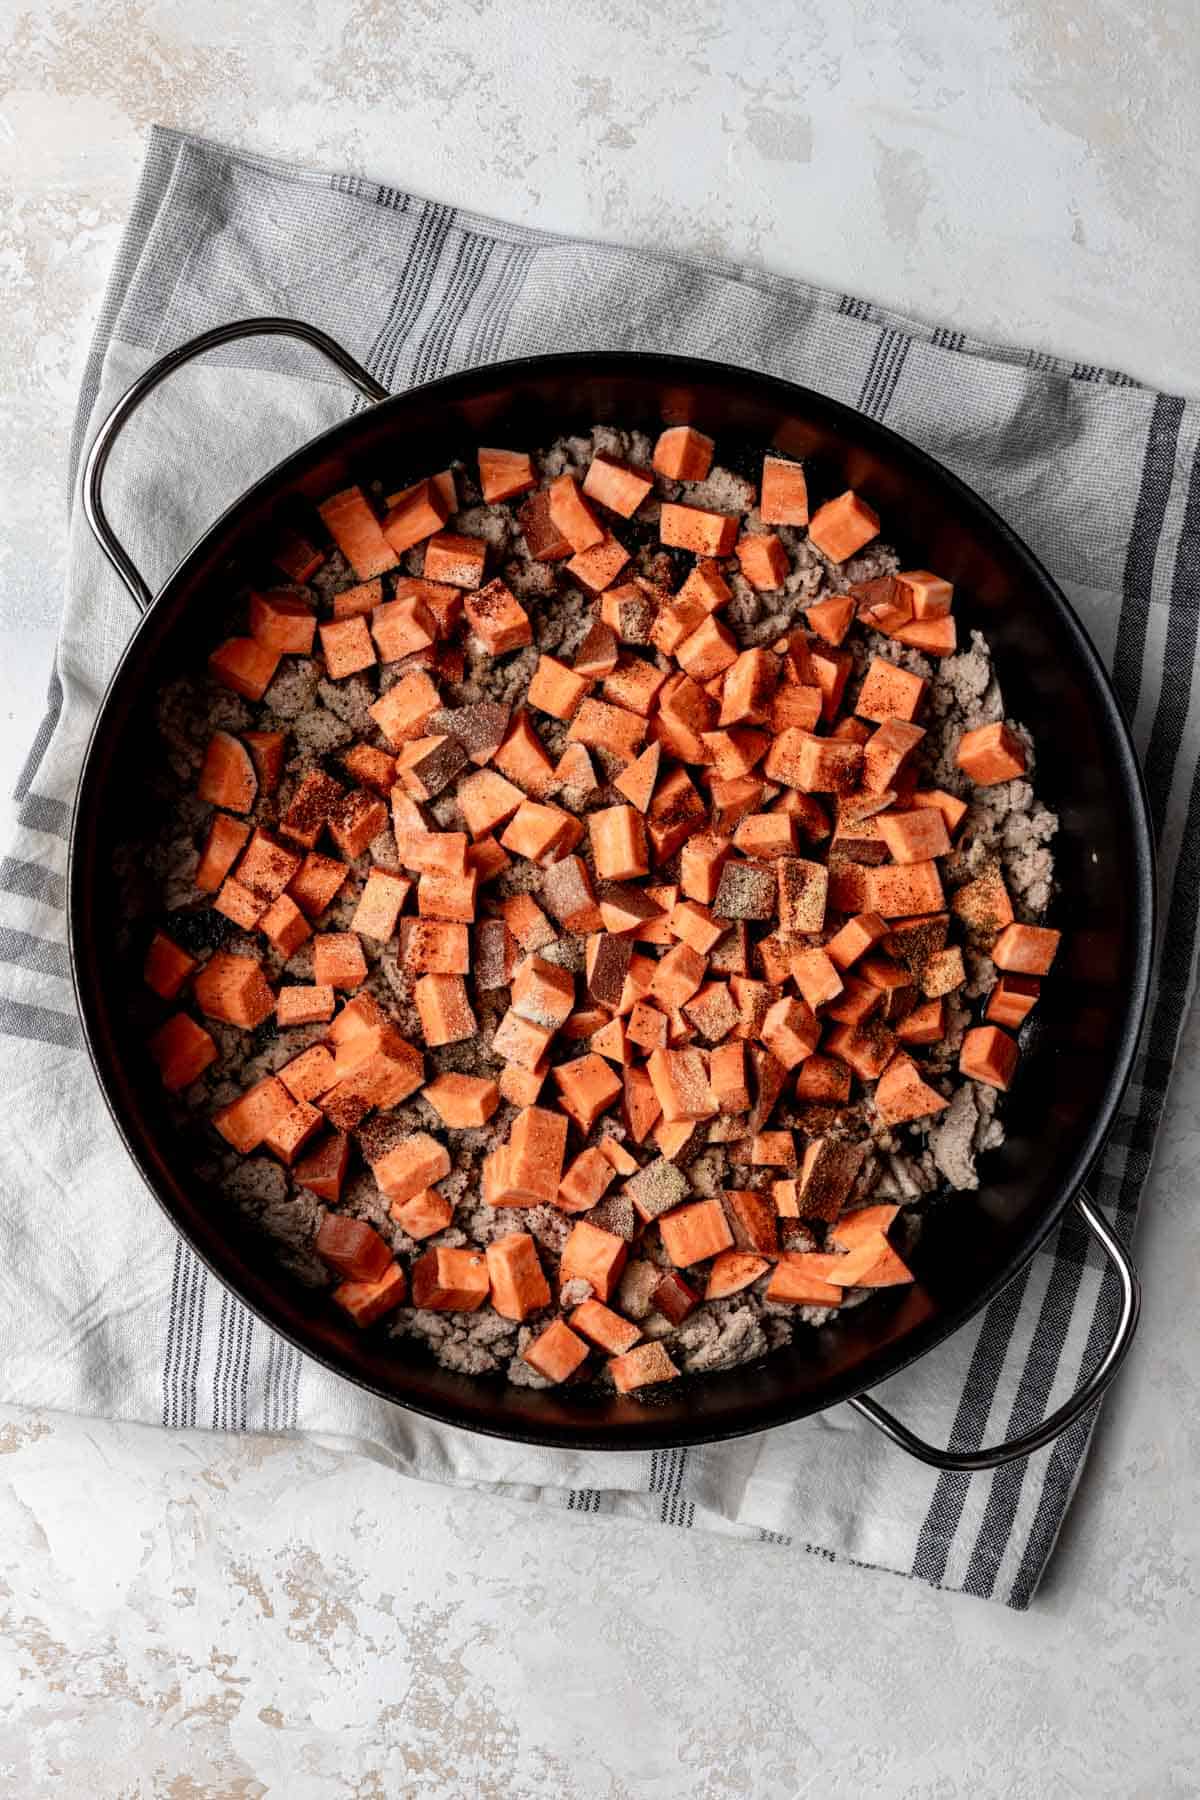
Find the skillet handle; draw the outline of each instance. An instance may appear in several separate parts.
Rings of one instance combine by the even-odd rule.
[[[968,1452],[945,1451],[918,1438],[870,1396],[854,1396],[848,1403],[889,1439],[918,1460],[941,1470],[969,1473],[989,1470],[1030,1455],[1059,1437],[1102,1396],[1118,1370],[1132,1342],[1140,1312],[1140,1286],[1132,1262],[1085,1189],[1074,1195],[1074,1205],[1115,1268],[1121,1287],[1121,1309],[1115,1332],[1106,1352],[1074,1395],[1037,1427],[1001,1444]]]
[[[111,527],[101,497],[102,480],[109,457],[126,423],[149,394],[173,372],[210,350],[253,335],[291,337],[314,347],[369,400],[376,403],[389,397],[389,391],[374,379],[346,350],[320,329],[296,320],[279,317],[259,317],[237,321],[208,330],[172,350],[143,372],[120,398],[94,438],[85,466],[82,487],[83,511],[95,538],[142,612],[148,609],[154,596]]]

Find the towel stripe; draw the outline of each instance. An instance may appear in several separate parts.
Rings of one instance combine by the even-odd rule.
[[[64,877],[38,864],[6,855],[0,862],[0,888],[16,896],[36,901],[60,911],[65,909],[66,890]]]
[[[1155,565],[1171,488],[1183,411],[1183,400],[1160,394],[1154,405],[1143,461],[1141,481],[1125,565],[1123,591],[1112,668],[1113,681],[1128,722],[1132,725],[1140,698],[1147,631]]]
[[[27,968],[35,972],[67,981],[71,978],[70,959],[65,945],[57,941],[44,939],[16,929],[0,926],[0,962]]]
[[[29,792],[58,723],[63,705],[63,691],[56,659],[51,668],[47,697],[47,707],[19,775],[13,792],[15,800],[22,801]]]
[[[1162,683],[1144,766],[1156,838],[1161,839],[1177,757],[1188,714],[1200,616],[1200,592],[1193,575],[1200,562],[1200,448],[1193,460],[1186,506],[1179,539],[1162,666]]]
[[[30,830],[58,837],[65,841],[70,835],[72,809],[67,803],[29,792],[20,803],[17,816],[20,824]]]

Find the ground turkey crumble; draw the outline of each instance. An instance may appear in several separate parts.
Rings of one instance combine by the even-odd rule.
[[[126,953],[139,959],[155,926],[203,964],[217,949],[260,957],[271,985],[313,981],[312,939],[288,959],[214,910],[193,883],[212,808],[196,797],[197,780],[212,731],[286,733],[283,773],[275,793],[259,793],[251,822],[274,829],[307,772],[320,769],[346,781],[339,756],[357,742],[392,751],[368,709],[424,659],[417,655],[330,680],[317,641],[312,656],[284,656],[259,705],[239,698],[201,673],[180,675],[157,699],[165,761],[154,781],[155,836],[129,845],[121,868],[130,899]],[[975,788],[954,762],[962,732],[1006,718],[987,645],[978,631],[954,655],[931,657],[857,624],[846,644],[855,657],[847,707],[872,658],[882,657],[927,680],[923,739],[915,754],[920,783],[963,798],[969,808],[941,870],[948,896],[989,870],[1001,872],[1018,921],[1041,921],[1052,899],[1054,815],[1036,798],[1034,744],[1019,722],[1007,721],[1028,752],[1025,777]],[[891,1200],[902,1208],[898,1246],[915,1237],[927,1201],[978,1186],[976,1157],[1004,1140],[996,1089],[958,1075],[958,1051],[996,977],[984,932],[962,940],[967,981],[945,997],[945,1035],[922,1060],[922,1073],[950,1102],[938,1116],[885,1129],[862,1098],[838,1107],[799,1104],[790,1077],[773,1109],[754,1127],[867,1143],[848,1207]],[[251,1032],[206,1018],[218,1060],[177,1098],[189,1154],[214,1192],[255,1222],[290,1275],[314,1287],[335,1281],[311,1245],[327,1207],[269,1155],[235,1153],[208,1123],[215,1111],[325,1037],[324,1022],[278,1029],[273,1016]],[[486,542],[488,576],[499,575],[532,617],[534,644],[495,657],[470,633],[461,633],[462,667],[438,670],[442,709],[425,728],[431,733],[467,731],[487,704],[503,725],[523,699],[542,652],[570,664],[600,607],[557,563],[532,559],[518,517],[526,497],[485,506],[471,465],[454,465],[458,505],[444,529]],[[354,1153],[338,1212],[371,1223],[406,1266],[433,1246],[483,1246],[516,1229],[531,1232],[554,1292],[556,1260],[575,1220],[551,1205],[493,1208],[481,1198],[482,1160],[507,1139],[517,1110],[505,1101],[483,1127],[448,1131],[419,1091],[360,1130],[433,1134],[449,1148],[451,1173],[436,1186],[455,1209],[449,1227],[418,1244],[396,1223],[362,1155]],[[798,1325],[822,1325],[830,1311],[767,1300],[767,1277],[674,1323],[650,1299],[671,1264],[654,1223],[638,1231],[611,1305],[666,1348],[677,1368],[696,1373],[732,1368],[787,1342]],[[612,521],[637,573],[661,590],[676,591],[693,559],[659,544],[658,520],[664,502],[745,514],[744,532],[761,533],[755,480],[718,465],[701,482],[675,482],[651,471],[651,439],[599,426],[591,434],[563,438],[535,460],[542,486],[565,471],[582,479],[597,451],[653,476],[653,487],[632,518]],[[778,589],[756,592],[731,556],[720,561],[732,594],[721,615],[741,647],[769,646],[805,622],[804,607],[896,571],[897,557],[878,539],[839,565],[829,562],[800,527],[776,526],[788,567]],[[494,1311],[442,1312],[401,1305],[374,1329],[425,1343],[442,1365],[470,1374],[502,1372],[519,1385],[548,1385],[522,1354],[551,1318],[589,1297],[589,1283],[572,1279],[554,1304],[518,1325]],[[766,1191],[783,1171],[735,1161],[746,1127],[719,1116],[700,1125],[675,1160],[684,1200],[711,1198],[733,1189]],[[424,1051],[426,1080],[445,1071],[496,1078],[502,1065],[489,1046],[509,1004],[509,987],[469,983],[477,1030],[469,1039]],[[405,1039],[423,1045],[412,983],[394,934],[387,942],[361,937],[368,973],[362,990],[380,1003]],[[402,867],[390,824],[371,842],[316,930],[347,931],[369,870]],[[589,751],[594,780],[559,783],[554,802],[577,816],[619,803],[620,761],[598,748]],[[544,869],[517,856],[479,892],[481,919],[517,892],[543,897]],[[358,581],[339,550],[328,546],[322,564],[298,590],[329,620],[335,597]],[[552,922],[539,956],[576,976],[576,1006],[584,1004],[584,938]],[[633,1238],[636,1219],[617,1182],[591,1215],[619,1236]],[[780,1220],[785,1249],[820,1249],[825,1229],[818,1221]],[[426,807],[433,829],[463,829],[453,780]],[[553,763],[568,746],[568,725],[539,712],[535,727]],[[637,1152],[619,1110],[606,1111],[586,1142],[609,1136]],[[422,574],[425,543],[416,544],[383,582]],[[232,593],[224,630],[244,633],[248,592]],[[557,1036],[550,1063],[572,1060],[589,1046]],[[248,570],[249,587],[279,586],[279,570]],[[676,878],[678,853],[649,876],[664,885]],[[604,1379],[603,1360],[592,1357],[576,1379]],[[665,670],[675,665],[644,644],[634,651]],[[573,1126],[568,1164],[585,1142]],[[140,995],[138,1021],[155,1021]],[[701,1290],[703,1270],[683,1272]],[[810,941],[827,940],[840,917]],[[590,862],[586,836],[575,852]]]

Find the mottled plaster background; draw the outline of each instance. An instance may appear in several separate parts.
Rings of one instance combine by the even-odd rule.
[[[0,1437],[0,1789],[17,1796],[395,1796],[440,1800],[675,1800],[1072,1795],[1164,1800],[1200,1793],[1196,1504],[1200,1120],[1182,1103],[1166,1130],[1139,1244],[1148,1284],[1144,1333],[1111,1405],[1043,1599],[1026,1617],[787,1552],[561,1518],[414,1486],[331,1449],[12,1417]],[[1161,385],[1197,392],[1199,32],[1190,0],[691,0],[598,0],[572,11],[546,0],[265,3],[19,5],[0,3],[0,628],[0,782],[7,790],[39,711],[60,591],[65,445],[85,348],[152,120],[379,178],[531,224],[742,261],[844,289],[975,332],[1119,367]]]

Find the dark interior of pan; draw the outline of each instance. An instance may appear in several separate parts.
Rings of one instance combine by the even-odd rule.
[[[879,1382],[965,1321],[1013,1274],[1056,1218],[1099,1150],[1129,1071],[1146,993],[1153,918],[1153,880],[1145,809],[1135,762],[1106,677],[1070,609],[1032,556],[986,507],[935,463],[877,424],[801,388],[714,364],[648,357],[575,355],[498,366],[447,379],[353,416],[263,479],[186,557],[135,634],[103,707],[85,766],[72,845],[70,919],[78,995],[96,1068],[121,1132],[152,1191],[199,1254],[261,1317],[332,1368],[384,1396],[463,1427],[538,1443],[604,1448],[658,1447],[750,1432],[815,1411]],[[715,437],[726,460],[771,446],[806,458],[817,499],[853,484],[877,507],[902,558],[955,581],[960,631],[982,627],[994,651],[1009,711],[1035,731],[1040,796],[1060,814],[1055,919],[1066,931],[1064,947],[1006,1108],[1007,1143],[982,1159],[983,1186],[938,1205],[920,1241],[914,1287],[890,1291],[752,1366],[672,1384],[652,1403],[606,1396],[597,1389],[532,1391],[440,1370],[414,1345],[356,1331],[331,1304],[282,1276],[267,1249],[181,1164],[158,1081],[128,1020],[128,978],[112,951],[117,926],[112,861],[149,759],[162,758],[152,723],[153,696],[165,678],[205,657],[213,641],[214,596],[229,596],[229,566],[262,551],[262,536],[301,499],[320,500],[350,480],[382,479],[391,489],[485,443],[531,448],[602,421],[648,430],[687,419]]]

